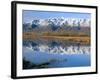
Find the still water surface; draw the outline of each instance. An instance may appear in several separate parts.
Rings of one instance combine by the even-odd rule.
[[[37,40],[24,40],[23,42],[23,69],[31,69],[46,68],[53,68],[68,67],[77,67],[88,66],[92,65],[89,63],[91,63],[90,58],[91,57],[90,50],[90,45],[83,45],[79,43],[71,42],[60,40],[53,40],[55,39],[49,40],[43,39],[39,39]],[[25,59],[26,62],[24,62]]]

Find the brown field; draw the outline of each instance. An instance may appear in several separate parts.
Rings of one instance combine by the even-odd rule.
[[[78,35],[70,36],[59,36],[51,35],[53,36],[49,35],[48,36],[46,35],[39,35],[33,32],[29,33],[31,32],[26,32],[24,33],[23,34],[23,39],[26,40],[33,40],[41,38],[47,40],[54,40],[52,39],[57,40],[61,40],[69,42],[70,41],[71,42],[85,44],[90,44],[91,41],[90,36],[76,36]]]

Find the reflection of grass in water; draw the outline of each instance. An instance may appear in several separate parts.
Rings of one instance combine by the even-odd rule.
[[[23,60],[23,69],[30,69],[43,68],[48,68],[49,63],[37,64],[31,62],[24,59]]]
[[[50,68],[49,65],[56,62],[60,62],[67,61],[67,59],[59,60],[54,59],[50,59],[49,61],[41,63],[42,64],[36,64],[27,60],[24,58],[23,59],[23,69],[33,69],[46,68]]]
[[[23,69],[30,69],[43,68],[49,68],[48,64],[49,66],[51,63],[56,61],[57,60],[53,60],[53,59],[47,62],[44,62],[40,64],[36,64],[29,61],[27,61],[24,57],[23,62]]]

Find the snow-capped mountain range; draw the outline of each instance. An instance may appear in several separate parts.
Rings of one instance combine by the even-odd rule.
[[[28,29],[30,28],[35,29],[38,27],[39,29],[39,27],[46,28],[50,28],[54,31],[58,29],[58,28],[67,27],[90,27],[91,26],[91,22],[90,19],[76,18],[66,18],[60,17],[62,18],[55,18],[41,19],[34,19],[31,21],[27,23],[24,23],[23,25],[23,29],[27,30]]]

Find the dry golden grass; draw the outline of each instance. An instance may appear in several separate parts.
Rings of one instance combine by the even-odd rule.
[[[69,41],[77,43],[86,44],[90,44],[91,40],[92,39],[88,36],[76,36],[78,35],[72,36],[49,36],[41,35],[37,35],[37,34],[33,32],[29,33],[31,32],[26,32],[24,33],[23,34],[23,39],[26,40],[34,40],[40,38],[42,38],[48,40],[54,40],[52,39],[56,40],[60,40]]]
[[[64,40],[68,41],[77,42],[83,43],[90,44],[90,40],[91,42],[90,37],[79,37],[75,36],[77,37],[65,36],[67,37],[63,36],[65,37],[61,36],[62,37],[58,36],[42,36],[43,38],[48,39],[53,39],[51,38],[55,39]]]

